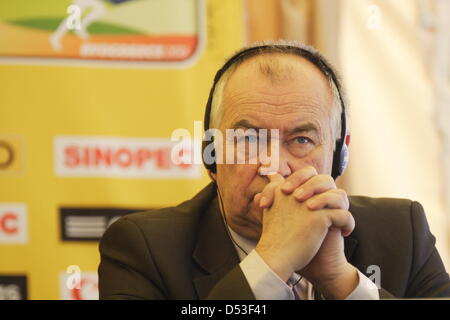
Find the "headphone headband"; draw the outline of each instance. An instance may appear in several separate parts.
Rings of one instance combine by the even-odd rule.
[[[346,158],[348,158],[348,151],[345,144],[346,128],[346,113],[345,104],[342,96],[340,83],[330,64],[317,52],[313,48],[305,46],[299,46],[279,44],[264,44],[254,46],[241,50],[228,59],[222,67],[216,73],[213,84],[210,91],[205,111],[204,122],[204,127],[205,133],[209,128],[210,119],[211,113],[212,103],[216,86],[224,73],[232,66],[237,63],[241,63],[251,57],[266,53],[278,53],[287,54],[291,53],[305,58],[312,63],[323,73],[332,80],[338,92],[340,103],[342,107],[341,118],[341,131],[339,139],[337,139],[333,156],[332,177],[335,179],[343,173],[347,159],[342,159],[342,153],[346,153]],[[203,161],[205,168],[212,172],[216,173],[216,163],[208,164]],[[204,140],[203,145],[202,154],[207,144]]]

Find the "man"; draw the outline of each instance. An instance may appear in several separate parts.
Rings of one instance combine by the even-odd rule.
[[[230,59],[216,76],[205,115],[205,129],[214,128],[224,134],[242,129],[243,135],[232,136],[233,144],[226,144],[227,138],[213,141],[215,160],[204,159],[213,182],[192,199],[176,207],[130,215],[113,224],[106,232],[100,244],[99,286],[101,299],[371,299],[402,297],[437,297],[450,296],[450,281],[435,246],[435,240],[429,231],[423,209],[419,203],[400,199],[379,199],[347,196],[344,190],[336,188],[335,181],[345,167],[350,133],[346,125],[346,112],[339,81],[328,63],[313,49],[292,43],[274,42],[243,49]],[[260,142],[262,129],[277,130],[266,144],[276,144],[276,166],[257,157],[248,152],[252,145]],[[240,144],[244,144],[245,163],[222,161],[226,154],[236,151],[236,159],[241,153]],[[367,278],[373,274],[376,284]]]

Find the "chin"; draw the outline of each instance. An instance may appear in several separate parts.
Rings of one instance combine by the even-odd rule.
[[[248,233],[248,238],[254,240],[258,241],[260,237],[262,232],[262,217],[260,212],[251,211],[248,216],[248,229],[247,227]]]
[[[231,218],[229,222],[235,232],[244,237],[248,239],[258,241],[261,235],[262,231],[262,226],[258,219],[254,217],[256,212],[248,211],[245,215],[239,215],[239,217],[235,216],[235,219]]]
[[[238,230],[238,233],[242,236],[250,240],[257,242],[259,241],[262,232],[260,228],[250,227],[243,227]]]

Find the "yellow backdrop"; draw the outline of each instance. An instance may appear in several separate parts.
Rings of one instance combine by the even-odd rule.
[[[83,272],[96,272],[99,263],[98,242],[62,242],[60,234],[59,211],[60,207],[86,207],[153,208],[176,204],[192,196],[209,181],[204,173],[200,179],[139,179],[87,177],[60,177],[55,174],[54,151],[54,136],[87,136],[149,138],[154,137],[169,138],[175,128],[186,128],[193,131],[193,120],[202,120],[205,104],[214,73],[228,55],[243,44],[242,4],[240,0],[211,0],[206,2],[206,42],[198,60],[191,66],[184,68],[125,68],[70,65],[43,65],[39,61],[28,64],[2,60],[0,67],[0,140],[5,139],[16,145],[16,163],[14,169],[0,171],[0,203],[24,203],[27,209],[28,241],[23,244],[0,243],[0,275],[22,274],[28,277],[28,299],[60,299],[60,275],[70,265],[78,265]],[[11,1],[1,6],[14,6],[16,2]]]

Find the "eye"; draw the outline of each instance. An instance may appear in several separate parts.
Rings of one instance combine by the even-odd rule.
[[[246,138],[247,142],[252,143],[256,143],[258,141],[258,137],[253,135],[249,136],[246,136]]]
[[[255,135],[246,135],[242,136],[239,140],[240,142],[251,143],[256,143],[258,141],[258,137]]]
[[[312,140],[310,138],[301,136],[299,137],[297,137],[293,139],[295,143],[302,144],[302,145],[306,144],[310,142],[312,142]]]

